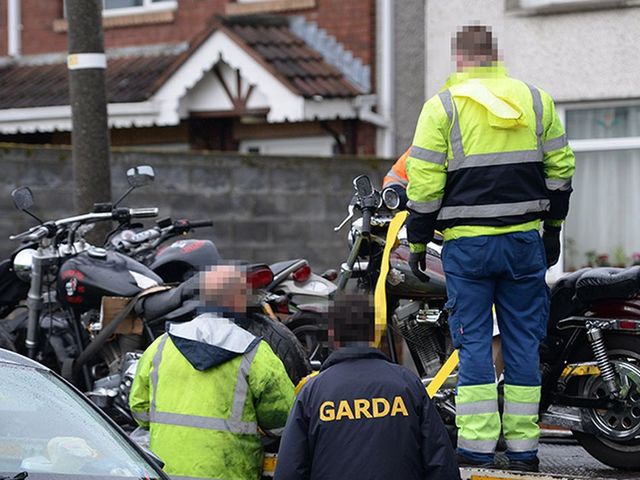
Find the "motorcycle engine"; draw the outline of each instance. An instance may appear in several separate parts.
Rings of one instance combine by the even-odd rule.
[[[437,310],[429,310],[424,302],[413,301],[398,307],[394,312],[393,319],[393,325],[406,341],[413,357],[415,363],[419,363],[418,367],[426,377],[434,377],[442,365],[439,353],[442,349],[438,338],[440,327],[440,318],[441,312]]]

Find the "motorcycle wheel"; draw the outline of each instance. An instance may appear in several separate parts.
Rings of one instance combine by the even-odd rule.
[[[291,319],[287,326],[293,333],[301,344],[305,351],[306,355],[310,362],[316,361],[322,363],[327,357],[329,353],[327,334],[327,321],[319,314],[310,312],[298,311]]]
[[[628,408],[610,411],[592,410],[588,412],[594,422],[598,422],[603,427],[609,425],[612,435],[620,435],[630,431],[635,431],[634,437],[627,440],[616,440],[609,436],[588,434],[583,432],[573,431],[574,436],[585,450],[595,458],[605,464],[615,468],[627,470],[635,470],[640,469],[640,378],[632,379],[640,369],[640,339],[630,335],[610,335],[605,337],[605,343],[610,360],[615,361],[619,371],[627,370],[633,374],[625,375],[624,383],[630,387]],[[581,379],[578,390],[581,395],[593,395],[597,396],[606,394],[601,381],[596,381],[601,377],[595,379]],[[578,356],[583,357],[587,353],[587,349],[583,348]],[[590,359],[594,358],[591,352]]]
[[[294,385],[297,385],[300,380],[309,374],[311,370],[309,361],[302,346],[293,333],[285,326],[279,322],[273,320],[265,315],[256,313],[249,316],[248,323],[245,329],[266,341],[282,362],[288,374]]]

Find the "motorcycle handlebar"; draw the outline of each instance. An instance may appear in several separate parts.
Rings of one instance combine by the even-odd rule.
[[[371,209],[367,208],[364,208],[362,214],[362,226],[361,233],[366,236],[370,235],[371,229],[371,220],[372,214]]]
[[[45,226],[41,225],[39,226],[33,227],[27,231],[19,234],[10,236],[8,240],[27,240],[32,242],[37,241],[42,238],[49,234],[49,229]]]
[[[135,208],[129,209],[129,213],[132,218],[152,218],[158,216],[158,208],[153,207],[149,208]]]
[[[212,227],[214,223],[210,220],[202,220],[200,221],[188,221],[188,226],[192,228],[197,228]]]
[[[146,218],[158,216],[158,209],[154,207],[152,208],[118,209],[108,212],[89,213],[61,219],[47,224],[34,227],[25,232],[15,235],[9,237],[10,240],[22,240],[37,241],[46,236],[55,234],[58,228],[70,224],[102,221],[109,220],[118,220],[125,216],[132,218]]]

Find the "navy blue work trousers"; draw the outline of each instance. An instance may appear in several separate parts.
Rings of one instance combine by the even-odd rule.
[[[495,305],[502,343],[505,383],[511,385],[540,386],[539,353],[539,343],[545,336],[549,305],[549,292],[545,281],[546,263],[542,239],[537,231],[532,231],[490,236],[467,237],[446,241],[442,253],[448,296],[446,308],[449,312],[449,324],[454,346],[459,349],[460,363],[458,385],[480,385],[495,382],[495,372],[492,357],[492,306]]]

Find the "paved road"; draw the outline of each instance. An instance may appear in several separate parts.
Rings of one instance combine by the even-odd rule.
[[[640,479],[640,471],[634,472],[628,472],[613,469],[603,464],[592,457],[581,447],[577,443],[572,440],[556,440],[552,443],[542,443],[539,448],[539,456],[541,463],[541,471],[546,473],[563,474],[561,475],[587,477],[593,479]]]

